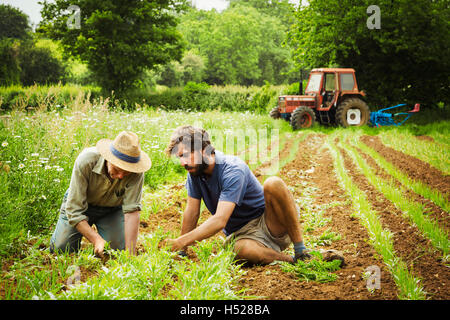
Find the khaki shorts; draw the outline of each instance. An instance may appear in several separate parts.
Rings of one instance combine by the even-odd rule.
[[[261,216],[250,221],[240,229],[233,233],[228,236],[225,241],[224,245],[229,244],[232,240],[237,241],[243,239],[249,239],[257,241],[262,244],[266,247],[271,248],[278,252],[285,250],[290,244],[291,240],[288,234],[280,237],[274,237],[269,231],[265,221],[265,212]]]

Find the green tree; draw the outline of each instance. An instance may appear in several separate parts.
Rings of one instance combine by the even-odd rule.
[[[291,69],[290,54],[290,49],[284,46],[286,26],[276,18],[260,12],[252,6],[237,3],[220,13],[214,10],[206,12],[192,9],[182,18],[179,29],[186,41],[188,49],[196,49],[200,56],[205,57],[205,75],[203,80],[210,84],[218,84],[263,85],[265,80],[274,83],[286,83],[286,73]]]
[[[0,85],[6,86],[20,83],[20,73],[21,71],[17,57],[19,53],[19,39],[29,39],[30,37],[28,33],[30,30],[27,15],[15,8],[9,5],[5,5],[1,4],[0,7]]]
[[[289,33],[289,43],[295,48],[294,57],[297,67],[306,69],[331,66],[352,67],[356,69],[359,84],[368,94],[369,102],[376,106],[386,106],[404,102],[421,102],[426,105],[434,105],[441,101],[450,104],[450,77],[448,71],[450,67],[450,13],[448,1],[442,0],[431,1],[425,0],[410,1],[404,0],[391,1],[387,0],[376,1],[380,11],[381,29],[369,29],[366,22],[372,13],[367,14],[367,8],[374,2],[369,0],[358,1],[348,0],[310,0],[308,6],[300,6],[295,13],[296,21]]]
[[[171,60],[180,60],[183,50],[183,44],[181,36],[177,30],[178,14],[185,9],[185,0],[159,0],[155,1],[145,0],[106,0],[102,1],[94,0],[56,0],[52,2],[44,1],[42,12],[43,20],[40,29],[54,39],[60,40],[65,53],[87,64],[98,82],[106,92],[114,90],[117,96],[122,96],[129,90],[138,86],[140,77],[145,70],[152,70],[158,65],[162,65]],[[74,5],[79,7],[80,25],[73,28],[68,28],[68,23],[77,21],[68,20],[76,13],[67,12],[67,8]]]
[[[293,23],[293,6],[289,0],[230,0],[230,7],[242,5],[249,6],[257,9],[260,13],[278,18],[279,23],[287,28],[291,24]]]
[[[16,84],[20,83],[20,69],[19,64],[17,60],[18,50],[18,43],[13,41],[12,39],[0,39],[0,86],[7,86]]]
[[[54,56],[49,48],[36,47],[32,41],[29,41],[21,43],[18,56],[18,60],[21,70],[20,77],[20,81],[24,86],[28,86],[36,84],[44,84],[57,83],[64,80],[65,70],[63,63]]]
[[[0,4],[0,39],[6,38],[10,38],[21,39],[29,38],[29,33],[31,29],[29,25],[29,20],[27,15],[18,9],[13,7],[9,5]]]
[[[195,50],[188,50],[184,55],[181,62],[183,75],[182,78],[184,83],[186,84],[189,82],[194,82],[198,83],[202,81],[204,75],[205,65],[205,58],[197,54],[196,54]]]
[[[168,63],[161,67],[160,71],[158,73],[158,83],[169,87],[178,87],[183,86],[183,69],[181,64],[177,61],[172,61]]]

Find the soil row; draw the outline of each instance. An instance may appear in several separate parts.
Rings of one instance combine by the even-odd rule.
[[[299,151],[295,160],[287,164],[280,172],[280,176],[291,188],[295,199],[302,197],[302,192],[307,186],[317,188],[317,193],[311,206],[315,207],[336,202],[341,203],[325,210],[324,217],[331,218],[331,222],[324,227],[341,234],[342,238],[332,244],[331,248],[343,251],[346,259],[346,265],[336,272],[338,280],[329,283],[299,282],[293,275],[282,272],[278,265],[249,267],[247,274],[241,280],[243,286],[249,288],[248,294],[267,298],[284,300],[321,299],[333,300],[338,299],[350,299],[354,300],[367,299],[397,299],[397,289],[393,280],[386,267],[376,257],[376,251],[367,243],[369,237],[366,230],[351,215],[353,208],[345,201],[346,197],[344,191],[340,188],[334,172],[333,162],[330,154],[326,149],[321,149],[325,141],[326,135],[311,135],[300,143]],[[366,268],[374,265],[380,266],[381,272],[381,290],[376,290],[372,295],[366,288],[367,283],[363,276]],[[312,230],[312,235],[320,235],[323,229]]]
[[[361,141],[373,149],[403,172],[413,179],[422,181],[426,184],[440,191],[442,194],[447,195],[448,200],[450,196],[450,175],[445,175],[444,173],[427,163],[410,155],[394,149],[383,144],[379,136],[368,136],[366,135],[361,137]]]
[[[373,186],[369,182],[365,176],[361,174],[347,153],[342,149],[339,150],[344,158],[345,167],[352,179],[359,189],[365,192],[369,201],[372,205],[373,210],[377,212],[384,227],[390,230],[394,235],[394,248],[397,254],[407,265],[409,270],[416,276],[422,279],[421,283],[428,298],[435,299],[450,299],[450,294],[447,288],[450,283],[450,269],[442,263],[440,253],[432,246],[430,241],[422,236],[419,230],[409,222],[407,218],[403,217],[401,211]],[[386,179],[386,174],[379,168],[375,167],[379,176]],[[383,150],[387,152],[385,148],[378,145],[378,150]],[[375,166],[374,161],[368,161],[369,164]],[[400,155],[396,153],[398,161]],[[400,159],[397,163],[401,163]]]
[[[430,200],[412,191],[395,179],[382,168],[377,163],[374,159],[365,153],[360,148],[355,148],[364,159],[370,166],[375,174],[387,181],[395,181],[397,187],[405,190],[405,198],[420,203],[424,206],[424,214],[436,221],[443,230],[450,232],[450,214]],[[385,159],[389,159],[394,166],[403,173],[407,174],[407,169],[403,166],[405,162],[403,157],[407,157],[409,156],[397,151],[393,154],[391,153],[393,149],[386,147],[383,152]],[[434,175],[434,180],[429,179],[430,175],[428,168],[424,165],[415,167],[419,173],[409,177],[415,180],[419,180],[425,184],[428,184],[433,181],[443,181],[443,176]],[[435,184],[431,184],[430,187],[437,189]],[[421,176],[429,178],[420,179]],[[379,150],[384,147],[380,147],[376,148]]]

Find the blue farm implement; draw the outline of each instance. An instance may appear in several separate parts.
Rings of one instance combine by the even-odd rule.
[[[370,112],[370,121],[371,125],[376,127],[393,125],[398,126],[402,125],[406,121],[415,113],[419,112],[420,108],[420,104],[417,103],[412,110],[406,112],[390,113],[384,111],[400,108],[408,104],[400,104],[395,106],[382,109],[375,112]]]

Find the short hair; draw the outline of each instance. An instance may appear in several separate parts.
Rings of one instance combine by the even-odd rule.
[[[210,154],[214,154],[215,150],[211,143],[209,135],[206,130],[188,125],[180,126],[181,127],[176,128],[172,135],[169,143],[165,151],[168,156],[170,156],[177,152],[178,145],[181,143],[189,148],[190,148],[191,153],[195,151],[201,151],[206,150]]]

